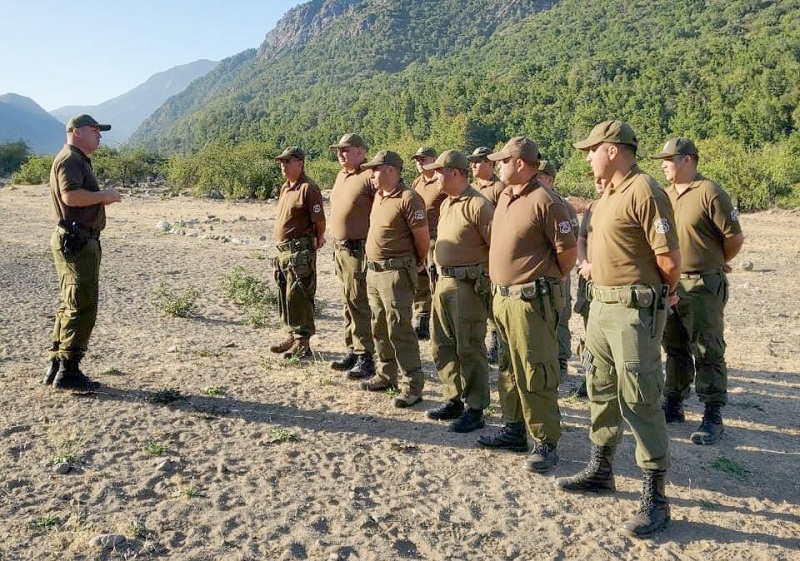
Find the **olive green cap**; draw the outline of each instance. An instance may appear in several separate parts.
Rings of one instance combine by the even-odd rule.
[[[673,156],[694,155],[698,154],[696,146],[690,139],[683,137],[677,137],[667,141],[663,148],[661,153],[655,154],[648,156],[652,159],[663,159],[673,157]]]
[[[413,160],[420,158],[427,158],[425,157],[435,158],[437,157],[437,153],[435,149],[428,146],[424,146],[419,148],[411,158]]]
[[[495,152],[489,155],[488,159],[492,161],[497,161],[504,160],[510,157],[521,159],[531,165],[537,165],[539,158],[539,152],[537,144],[528,138],[523,136],[511,138],[499,152]]]
[[[79,114],[72,117],[66,125],[66,131],[71,133],[74,129],[86,126],[92,126],[96,127],[101,131],[107,131],[111,129],[111,125],[98,123],[94,118],[87,114]]]
[[[541,160],[539,164],[538,171],[542,173],[546,174],[554,178],[556,177],[556,170],[553,164],[548,160]]]
[[[605,142],[632,146],[634,149],[638,147],[638,141],[635,133],[628,123],[620,121],[605,121],[595,126],[592,130],[587,138],[572,145],[579,150],[588,150],[594,146]]]
[[[480,161],[487,160],[492,151],[490,148],[483,146],[477,148],[473,151],[471,155],[467,156],[467,160],[471,162],[476,162]]]
[[[438,156],[438,158],[432,163],[422,167],[427,171],[431,171],[444,168],[457,169],[468,171],[469,169],[469,162],[466,156],[461,151],[455,150],[447,150]]]
[[[395,151],[381,150],[368,162],[362,164],[361,168],[373,168],[385,165],[391,165],[399,170],[403,170],[403,160]]]
[[[347,133],[342,136],[338,143],[330,146],[331,149],[338,149],[350,147],[359,147],[366,148],[366,144],[362,137],[355,133]]]
[[[275,157],[275,161],[285,161],[289,160],[293,158],[304,160],[306,155],[302,149],[298,146],[288,146],[282,153]]]

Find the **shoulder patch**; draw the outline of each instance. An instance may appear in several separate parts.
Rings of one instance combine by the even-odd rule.
[[[739,218],[739,213],[738,209],[734,208],[730,213],[730,220],[734,222],[738,222]]]
[[[654,226],[656,233],[661,234],[667,234],[670,230],[670,225],[668,219],[664,218],[660,219],[656,219],[654,222]]]
[[[572,230],[572,226],[571,221],[563,221],[558,223],[560,233],[565,234],[570,233]]]
[[[423,210],[416,210],[414,214],[414,220],[423,220],[425,216],[425,214]]]
[[[320,213],[322,209],[321,210],[321,205],[317,204],[315,204],[312,209],[313,212],[316,213]]]

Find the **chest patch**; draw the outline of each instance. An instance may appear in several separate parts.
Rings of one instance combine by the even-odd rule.
[[[559,232],[562,234],[566,234],[571,232],[572,230],[572,226],[570,221],[563,221],[558,223],[559,228]]]
[[[661,218],[663,219],[658,219],[654,221],[654,226],[656,233],[661,234],[667,234],[670,230],[670,226],[669,221],[665,218]]]

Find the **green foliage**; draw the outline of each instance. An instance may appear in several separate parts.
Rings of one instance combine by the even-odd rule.
[[[22,165],[28,160],[31,155],[30,149],[28,145],[24,140],[0,144],[0,176],[4,176],[8,174],[17,172]]]
[[[117,149],[105,147],[100,147],[92,156],[93,169],[99,179],[119,182],[123,185],[147,181],[162,174],[162,168],[165,163],[163,159],[142,149]]]
[[[166,164],[166,175],[168,183],[178,188],[192,188],[198,195],[217,190],[226,198],[254,198],[265,199],[271,196],[281,183],[279,166],[272,159],[280,150],[256,141],[248,141],[237,145],[228,140],[210,142],[194,156],[172,156]]]
[[[277,305],[277,295],[268,284],[256,275],[237,265],[230,273],[223,275],[222,280],[222,292],[238,306],[244,310],[246,315],[246,323],[255,327],[265,327],[271,324]]]
[[[178,294],[168,289],[161,283],[153,292],[154,305],[166,314],[178,317],[185,318],[194,317],[196,310],[195,304],[199,293],[196,287],[191,285]]]
[[[559,169],[559,187],[568,194],[592,195],[594,189],[585,162],[571,144],[597,122],[611,118],[628,120],[639,134],[641,156],[656,151],[669,136],[685,135],[701,144],[701,170],[729,190],[744,211],[797,200],[797,137],[800,126],[800,25],[800,0],[711,2],[687,0],[621,2],[578,0],[525,2],[462,0],[381,2],[366,0],[350,13],[322,22],[317,1],[297,8],[282,24],[313,36],[313,40],[283,45],[279,31],[270,37],[257,55],[252,50],[232,58],[164,106],[135,137],[141,145],[192,155],[234,139],[243,144],[251,140],[275,150],[289,144],[301,144],[309,153],[308,174],[326,186],[337,169],[328,145],[346,131],[358,131],[368,140],[371,152],[392,147],[406,158],[421,144],[469,150],[480,144],[495,147],[513,135],[528,134]],[[232,173],[216,172],[212,180],[195,171],[195,185],[241,195]],[[660,178],[658,167],[644,160],[641,165]],[[413,166],[407,159],[406,176],[413,176]]]
[[[52,165],[54,157],[46,155],[38,155],[31,157],[21,166],[17,172],[12,175],[11,179],[12,183],[32,185],[47,183],[49,180],[50,169]]]

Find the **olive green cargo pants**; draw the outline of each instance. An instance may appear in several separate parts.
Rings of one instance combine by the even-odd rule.
[[[548,297],[538,296],[531,300],[525,300],[519,297],[506,296],[496,293],[492,302],[498,331],[508,345],[508,368],[499,372],[498,387],[503,419],[505,423],[525,422],[527,429],[538,442],[556,445],[561,435],[561,416],[557,399],[557,390],[559,382],[558,345],[556,337],[557,316]]]
[[[660,397],[665,382],[661,367],[660,344],[663,330],[654,325],[655,316],[652,308],[631,308],[619,303],[605,303],[594,299],[590,306],[584,362],[591,420],[590,441],[598,446],[616,446],[621,439],[623,420],[628,423],[636,441],[635,455],[638,466],[644,469],[666,470],[669,465],[669,442],[664,414],[660,405]]]
[[[487,311],[484,295],[489,289],[489,278],[483,277],[481,281],[467,278],[459,281],[455,278],[439,276],[432,302],[432,328],[431,349],[434,362],[442,384],[443,399],[447,400],[464,399],[469,409],[484,410],[489,404],[488,362],[484,339],[486,335]],[[482,294],[476,290],[476,283],[483,281]]]
[[[367,293],[371,312],[372,334],[377,353],[376,376],[393,385],[398,385],[398,366],[402,375],[400,381],[401,389],[407,389],[412,393],[421,394],[424,386],[424,382],[417,336],[411,324],[411,312],[415,289],[418,281],[414,258],[408,258],[406,267],[398,269],[377,270],[367,269]]]
[[[560,311],[557,329],[557,337],[559,348],[558,357],[559,365],[567,365],[569,360],[572,355],[571,342],[571,334],[569,326],[569,321],[571,317],[572,310],[571,287],[571,280],[569,274],[564,281],[564,285],[566,300],[566,306]]]
[[[344,297],[343,312],[345,323],[344,335],[347,348],[356,354],[374,354],[374,345],[371,332],[371,314],[367,296],[366,277],[366,261],[362,244],[358,250],[352,253],[346,248],[337,246],[334,252],[334,262],[335,272],[342,284]]]
[[[296,339],[308,339],[315,334],[314,303],[316,288],[316,252],[312,249],[302,249],[298,251],[283,251],[279,250],[274,262],[276,279],[279,289],[279,309],[282,326]]]
[[[680,299],[672,314],[668,318],[663,340],[663,345],[667,355],[666,364],[666,382],[664,392],[665,397],[684,400],[689,396],[692,381],[700,401],[707,405],[723,406],[727,404],[727,369],[724,357],[726,346],[724,339],[724,308],[728,298],[728,282],[725,274],[720,271],[680,279],[677,292]]]
[[[102,251],[99,239],[90,239],[77,254],[65,256],[61,249],[62,235],[56,230],[51,236],[50,243],[59,282],[59,304],[56,313],[49,358],[54,359],[79,360],[84,356],[97,316],[99,288],[99,272]]]

